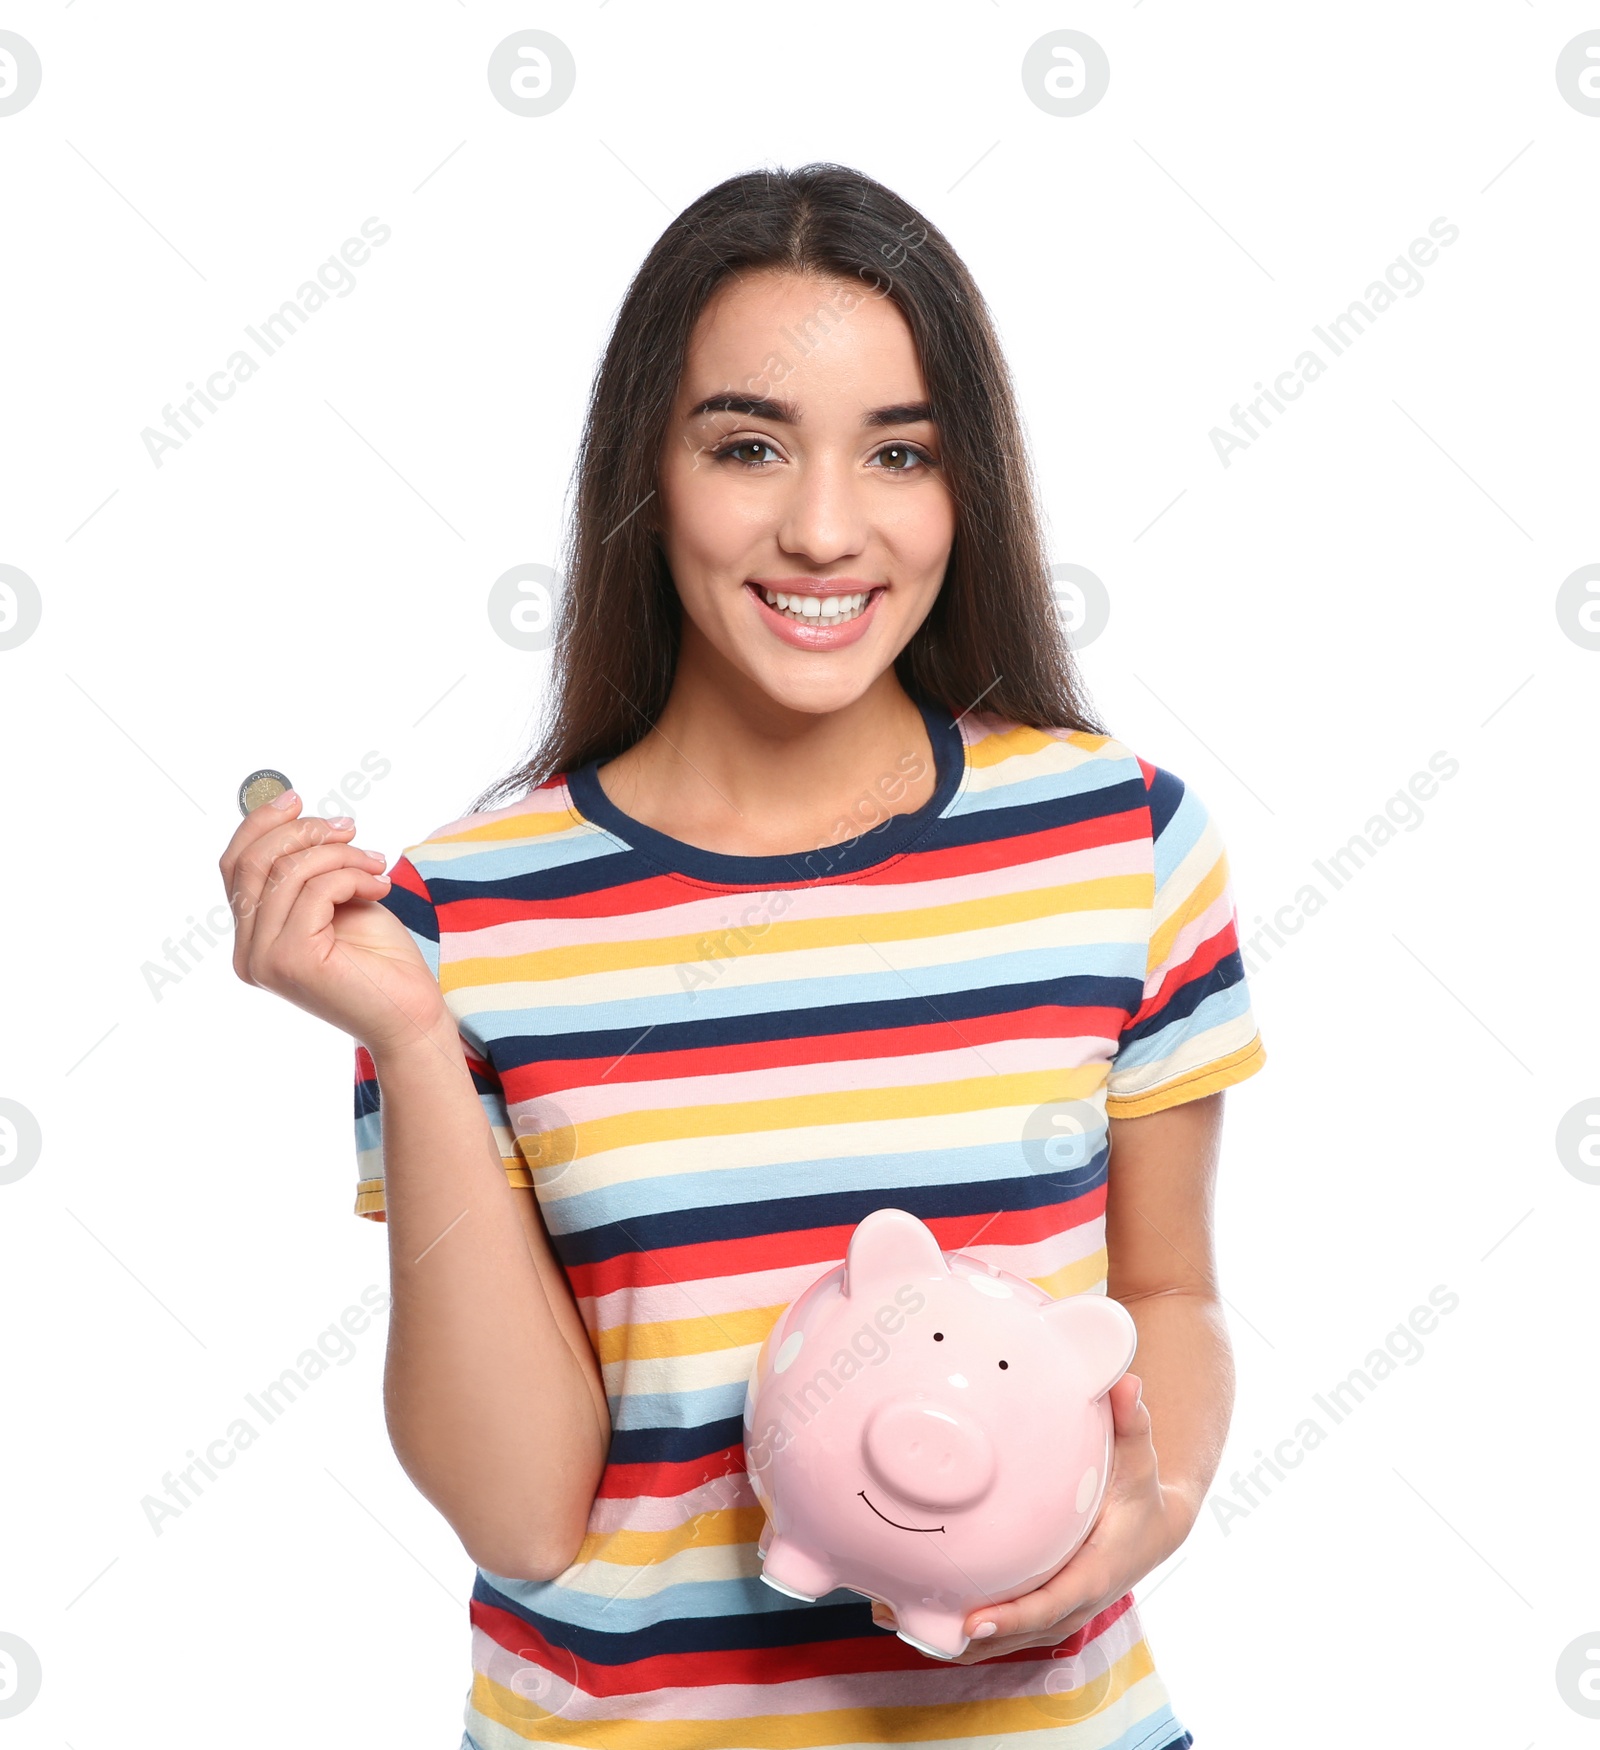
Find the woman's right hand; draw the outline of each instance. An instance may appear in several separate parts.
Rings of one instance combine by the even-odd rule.
[[[391,888],[381,855],[348,843],[355,822],[300,816],[301,798],[293,790],[247,814],[218,862],[235,921],[234,970],[243,981],[270,990],[346,1032],[375,1054],[421,1037],[449,1016],[439,985],[405,926],[380,900]]]

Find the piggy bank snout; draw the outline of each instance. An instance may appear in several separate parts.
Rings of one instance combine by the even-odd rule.
[[[986,1493],[995,1478],[996,1450],[980,1423],[967,1412],[931,1399],[902,1397],[879,1406],[868,1420],[863,1433],[864,1456],[868,1467],[878,1480],[902,1498],[932,1508],[957,1508],[972,1504]]]

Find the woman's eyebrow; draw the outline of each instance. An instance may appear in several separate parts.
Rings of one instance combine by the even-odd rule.
[[[801,413],[792,403],[779,399],[726,392],[708,396],[691,408],[687,417],[692,420],[708,413],[724,412],[793,425],[801,424]],[[930,403],[922,401],[892,404],[866,411],[861,419],[864,426],[875,427],[932,421],[933,415]]]

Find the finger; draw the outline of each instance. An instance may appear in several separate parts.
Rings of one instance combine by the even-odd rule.
[[[375,865],[363,855],[352,858],[339,833],[324,841],[312,840],[303,851],[289,851],[275,857],[261,876],[247,862],[236,871],[238,900],[234,958],[236,971],[247,982],[260,983],[301,881],[310,873],[344,863],[375,870]],[[308,869],[306,858],[314,857],[317,861]],[[324,823],[308,822],[308,830]]]
[[[966,1631],[975,1644],[1014,1635],[1034,1633],[1051,1627],[1082,1599],[1078,1595],[1055,1602],[1033,1602],[1039,1596],[1033,1593],[1025,1600],[1012,1601],[1005,1604],[979,1607],[967,1621]],[[983,1633],[986,1624],[993,1624],[992,1630]]]
[[[1097,1616],[1111,1600],[1103,1601],[1096,1600],[1073,1611],[1052,1628],[1052,1638],[1056,1644],[1069,1639],[1076,1634]]]
[[[998,1604],[978,1606],[968,1614],[965,1631],[976,1641],[1057,1628],[1068,1616],[1102,1594],[1105,1585],[1106,1563],[1093,1552],[1084,1547],[1042,1587],[1017,1599]],[[986,1621],[995,1624],[992,1636],[982,1637],[977,1632]]]
[[[346,843],[356,824],[347,816],[325,819],[314,815],[285,822],[268,823],[268,829],[241,850],[233,863],[231,885],[234,892],[251,897],[253,910],[276,859],[333,839]],[[270,802],[256,812],[271,810]]]
[[[235,830],[219,860],[219,867],[226,883],[231,886],[233,872],[243,853],[274,828],[297,818],[303,801],[296,790],[290,789],[251,810]]]
[[[279,857],[329,841],[347,842],[355,823],[348,817],[339,817],[343,824],[313,816],[278,824],[267,823],[267,828],[240,850],[234,860],[228,881],[230,905],[235,916],[235,969],[240,972],[250,949],[263,894],[272,877],[272,868]],[[251,815],[270,813],[270,802]]]
[[[1142,1380],[1136,1374],[1126,1373],[1107,1392],[1107,1400],[1112,1410],[1115,1433],[1120,1437],[1134,1437],[1150,1431],[1151,1421],[1149,1410],[1142,1402]]]
[[[353,899],[379,899],[390,890],[386,879],[351,865],[312,876],[297,884],[297,893],[283,928],[265,951],[264,968],[274,985],[287,984],[305,989],[312,983],[337,946],[329,930],[336,907]]]
[[[268,950],[282,933],[301,889],[307,880],[335,869],[348,867],[373,875],[381,875],[385,861],[381,854],[342,842],[329,842],[276,858],[255,912],[251,961],[256,943]]]
[[[1157,1472],[1157,1456],[1153,1440],[1153,1421],[1149,1410],[1142,1400],[1142,1381],[1135,1375],[1128,1374],[1117,1381],[1107,1394],[1113,1417],[1113,1461],[1106,1488],[1120,1492],[1139,1488],[1154,1479]]]

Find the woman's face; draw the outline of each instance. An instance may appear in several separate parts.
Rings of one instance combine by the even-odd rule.
[[[847,282],[768,271],[725,282],[702,312],[691,340],[659,470],[662,542],[684,611],[682,663],[734,669],[786,707],[816,713],[836,710],[858,699],[888,669],[930,610],[943,578],[954,532],[953,504],[942,473],[938,429],[928,417],[927,392],[909,328],[893,300]]]

